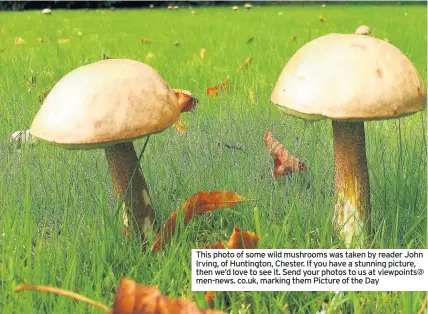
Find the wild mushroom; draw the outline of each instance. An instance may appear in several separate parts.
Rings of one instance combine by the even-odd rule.
[[[371,29],[367,26],[366,25],[362,25],[360,26],[356,29],[355,34],[362,35],[369,35],[371,33]]]
[[[42,10],[42,14],[49,15],[51,15],[52,11],[50,10],[52,9],[46,8]]]
[[[163,131],[178,120],[180,111],[177,97],[155,70],[144,63],[125,59],[107,59],[77,68],[66,75],[57,83],[48,95],[32,123],[30,133],[36,138],[64,148],[73,149],[89,149],[104,148],[117,198],[123,198],[123,237],[130,238],[130,221],[132,220],[138,236],[143,236],[151,229],[155,214],[148,189],[133,146],[133,141],[144,136]]]
[[[341,234],[347,246],[354,240],[370,235],[370,190],[365,148],[365,140],[364,121],[396,118],[418,112],[426,107],[426,93],[421,79],[416,69],[405,55],[398,49],[389,43],[372,37],[352,34],[330,34],[316,39],[303,46],[295,53],[284,67],[272,94],[271,101],[291,115],[310,120],[317,120],[327,118],[332,119],[335,162],[335,189],[338,196],[334,210],[334,225],[341,230]]]
[[[250,3],[246,3],[244,6],[244,7],[246,10],[250,10],[252,8],[252,4]]]
[[[235,11],[239,9],[239,7],[238,6],[234,6],[233,5],[232,10],[236,10]]]

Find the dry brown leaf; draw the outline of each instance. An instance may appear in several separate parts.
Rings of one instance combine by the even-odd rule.
[[[181,113],[191,111],[193,110],[198,102],[198,99],[194,97],[190,91],[179,89],[173,89],[173,90],[178,98],[180,107]]]
[[[258,235],[253,232],[245,231],[241,232],[239,228],[235,227],[229,240],[225,243],[219,240],[217,243],[205,246],[206,249],[252,249],[256,248],[259,239]],[[207,291],[205,294],[205,298],[207,302],[212,309],[214,306],[214,299],[216,295],[216,291]]]
[[[62,44],[66,44],[70,42],[71,40],[71,38],[65,38],[63,39],[58,39],[57,43],[61,45]]]
[[[218,97],[220,93],[220,89],[225,94],[227,94],[229,92],[231,84],[229,81],[230,77],[229,78],[229,74],[224,82],[223,82],[219,85],[217,85],[207,88],[206,92],[208,97]]]
[[[249,65],[250,64],[251,64],[253,59],[252,57],[248,57],[245,61],[244,64],[241,65],[237,70],[237,72],[239,72],[243,70],[243,69],[248,67]]]
[[[232,191],[215,191],[209,192],[205,191],[201,191],[190,196],[184,203],[182,206],[184,210],[184,224],[188,224],[193,217],[208,212],[221,208],[230,208],[244,200],[244,197]],[[168,239],[174,234],[176,228],[178,208],[176,209],[163,225],[160,232],[157,233],[155,241],[152,247],[152,251],[156,251],[163,247]]]
[[[142,38],[141,41],[142,44],[151,44],[152,42],[152,40],[150,39]]]
[[[30,92],[34,86],[34,85],[36,82],[36,77],[32,75],[28,78],[26,78],[26,81],[27,91]]]
[[[209,309],[207,310],[200,309],[192,302],[184,298],[174,299],[162,295],[157,286],[144,286],[132,280],[122,278],[116,293],[112,310],[102,304],[83,296],[73,292],[47,286],[33,285],[21,285],[15,288],[15,292],[20,292],[25,290],[29,290],[53,293],[69,297],[74,299],[97,307],[106,313],[111,314],[169,314],[173,313],[180,314],[226,314],[223,312]]]
[[[268,129],[265,134],[264,141],[266,146],[274,158],[274,177],[284,176],[292,173],[293,172],[306,172],[307,169],[304,163],[294,156],[273,136],[272,132]]]
[[[25,40],[24,39],[20,37],[16,37],[15,40],[15,44],[17,45],[24,44],[25,42]]]

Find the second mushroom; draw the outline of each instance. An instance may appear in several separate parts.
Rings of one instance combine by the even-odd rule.
[[[284,67],[272,94],[271,101],[291,115],[309,120],[332,119],[334,153],[335,159],[335,190],[337,198],[334,210],[334,225],[340,232],[347,246],[354,242],[362,243],[370,235],[371,229],[370,223],[371,219],[370,190],[366,151],[364,121],[373,120],[391,119],[412,114],[426,108],[426,94],[423,83],[415,67],[401,51],[389,43],[372,37],[352,34],[330,34],[311,41],[298,50]]]

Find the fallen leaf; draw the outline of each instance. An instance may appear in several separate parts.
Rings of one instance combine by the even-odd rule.
[[[182,206],[184,210],[184,224],[188,224],[193,217],[221,208],[230,208],[244,200],[244,197],[232,191],[215,191],[209,192],[205,191],[201,191],[190,196],[187,201],[186,200]],[[175,232],[178,209],[176,209],[163,225],[160,232],[157,233],[155,241],[152,247],[152,251],[156,251],[165,245],[165,243]]]
[[[255,104],[255,96],[251,89],[249,91],[249,97],[252,104]]]
[[[58,39],[58,44],[66,44],[70,42],[71,40],[71,38],[65,38],[63,39]]]
[[[38,37],[37,39],[39,42],[40,43],[44,43],[47,41],[42,37]]]
[[[251,37],[247,40],[247,44],[249,44],[253,42],[254,38],[255,37]]]
[[[221,89],[226,95],[229,92],[230,88],[231,85],[229,81],[230,77],[228,76],[227,76],[226,80],[219,85],[217,85],[207,88],[206,92],[208,97],[218,97]]]
[[[319,16],[320,23],[321,22],[325,22],[326,21],[323,16]]]
[[[242,232],[238,227],[235,227],[228,241],[227,242],[223,242],[219,240],[218,242],[214,244],[208,245],[204,248],[211,249],[252,249],[256,248],[259,239],[258,235],[253,232],[246,231]]]
[[[175,41],[173,44],[174,46],[179,47],[180,46],[180,42],[179,41]]]
[[[24,44],[25,42],[25,40],[24,39],[20,37],[16,37],[15,40],[15,44],[17,45]]]
[[[297,38],[294,34],[291,38],[292,41],[296,41]]]
[[[177,89],[173,89],[173,90],[178,98],[179,102],[179,105],[181,109],[181,113],[186,112],[192,111],[195,107],[199,100],[192,96],[191,92],[186,90]]]
[[[145,58],[145,62],[149,62],[151,60],[155,57],[155,54],[151,52],[148,52]]]
[[[38,99],[41,104],[48,95],[51,89],[44,89],[41,94],[38,98]]]
[[[17,286],[13,291],[18,292],[26,290],[38,291],[57,294],[69,297],[74,299],[97,307],[106,313],[111,314],[168,314],[172,313],[181,314],[226,314],[223,312],[209,309],[207,310],[200,309],[192,302],[184,298],[175,299],[163,296],[157,286],[147,286],[139,284],[132,280],[126,278],[122,278],[116,293],[112,310],[105,305],[73,292],[53,287],[37,285],[27,285],[25,284]]]
[[[289,175],[293,172],[306,172],[307,169],[304,163],[294,156],[290,154],[288,150],[273,136],[272,132],[268,129],[265,134],[264,141],[266,146],[274,158],[274,177]]]
[[[244,62],[245,63],[241,65],[237,70],[237,72],[239,72],[243,70],[243,69],[248,67],[249,65],[250,64],[251,64],[253,59],[252,57],[248,57]]]
[[[26,81],[27,91],[30,92],[34,86],[34,85],[36,82],[36,77],[32,75],[31,77],[27,78],[25,76]]]
[[[206,50],[207,49],[201,48],[200,51],[200,55],[201,59],[204,59],[205,54]]]
[[[151,44],[152,42],[152,40],[150,39],[142,38],[141,41],[142,44]]]
[[[183,123],[179,120],[174,124],[174,125],[178,133],[183,134],[185,133],[185,127]]]
[[[235,227],[228,241],[224,243],[220,240],[214,244],[208,245],[204,248],[209,249],[252,249],[256,248],[258,243],[259,239],[258,235],[253,232],[245,231],[241,232],[239,228]],[[216,291],[207,291],[205,294],[205,298],[207,302],[212,309],[214,306],[214,299],[216,295]]]

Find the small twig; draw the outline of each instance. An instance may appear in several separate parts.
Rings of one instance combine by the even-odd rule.
[[[97,302],[84,296],[78,294],[73,292],[57,288],[47,286],[22,284],[18,286],[13,290],[16,292],[20,292],[26,290],[40,291],[43,292],[52,293],[69,297],[81,302],[84,302],[90,305],[97,307],[103,311],[108,314],[112,314],[112,310],[103,304]]]

